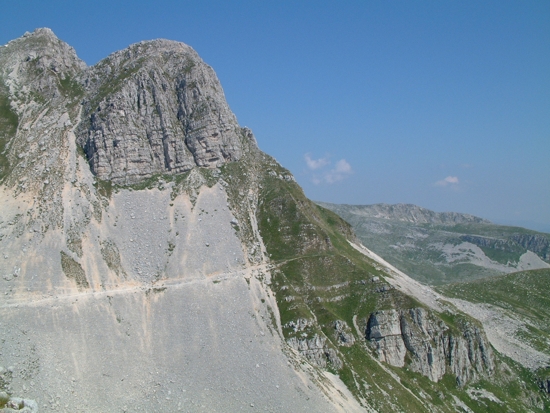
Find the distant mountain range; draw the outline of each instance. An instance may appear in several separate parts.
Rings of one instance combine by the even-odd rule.
[[[471,215],[452,212],[436,212],[411,204],[399,204],[349,205],[317,202],[322,206],[335,212],[351,224],[357,235],[364,245],[415,279],[430,284],[444,284],[531,269],[550,268],[550,235],[518,227],[498,225],[487,220]]]

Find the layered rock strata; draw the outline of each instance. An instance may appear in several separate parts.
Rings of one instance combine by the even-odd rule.
[[[329,365],[338,370],[342,368],[343,364],[336,351],[328,345],[326,337],[314,331],[318,327],[316,321],[312,319],[299,318],[295,321],[291,321],[283,326],[292,330],[295,335],[287,339],[287,344],[314,365],[324,368]],[[343,334],[346,334],[349,343],[354,337],[349,338],[346,331],[350,328],[343,329],[348,326],[340,320],[335,323],[335,332],[338,333],[338,326]]]
[[[408,354],[411,359],[410,366],[413,371],[417,371],[436,383],[448,372],[452,373],[460,386],[482,375],[491,375],[495,367],[491,348],[485,336],[479,327],[471,324],[464,325],[460,331],[453,331],[440,320],[436,320],[430,312],[421,308],[414,308],[407,311],[387,310],[378,311],[370,315],[366,330],[366,337],[374,347],[380,360],[394,366],[401,367],[405,366]]]
[[[77,134],[79,144],[85,148],[93,172],[101,179],[120,184],[133,183],[156,174],[185,172],[196,166],[207,167],[218,167],[227,162],[239,160],[242,155],[242,140],[254,139],[250,131],[239,126],[225,99],[222,87],[213,69],[205,63],[191,47],[174,41],[157,40],[135,44],[113,54],[85,72],[82,79],[88,93],[84,103],[83,121]]]
[[[330,362],[330,365],[338,370],[342,368],[343,364],[334,349],[327,345],[326,338],[317,334],[316,334],[311,338],[303,338],[293,337],[287,340],[288,345],[296,350],[311,363],[319,367],[325,368]]]

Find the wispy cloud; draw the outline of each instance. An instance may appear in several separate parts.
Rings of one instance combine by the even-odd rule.
[[[315,170],[323,167],[329,164],[330,164],[330,162],[327,157],[316,159],[312,159],[309,153],[306,153],[304,157],[307,165],[310,170]]]
[[[458,177],[454,176],[447,176],[447,177],[443,179],[436,182],[435,185],[436,186],[444,187],[449,186],[455,186],[459,184],[459,180]]]
[[[354,172],[353,171],[351,166],[344,158],[335,163],[333,168],[327,169],[326,167],[332,164],[331,163],[328,156],[317,159],[312,159],[309,153],[304,156],[308,169],[317,172],[311,173],[311,179],[313,183],[317,185],[325,183],[329,185],[342,180]]]
[[[343,180],[346,176],[352,173],[352,169],[350,164],[343,158],[336,163],[335,167],[325,174],[325,181],[330,184]]]

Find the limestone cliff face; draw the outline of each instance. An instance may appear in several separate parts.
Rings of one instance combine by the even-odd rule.
[[[101,179],[121,184],[133,183],[154,174],[186,172],[195,166],[208,167],[218,167],[227,162],[238,160],[242,155],[242,140],[254,139],[249,131],[240,128],[225,99],[222,88],[212,68],[204,63],[193,49],[185,44],[164,40],[137,43],[113,54],[88,70],[83,77],[87,95],[84,104],[83,120],[77,133],[78,141],[85,149],[93,172]]]
[[[41,191],[45,179],[43,175],[46,168],[60,167],[64,141],[64,135],[74,119],[72,109],[76,109],[79,86],[75,79],[86,67],[85,63],[78,58],[73,48],[57,38],[50,29],[38,29],[32,33],[27,33],[22,37],[11,41],[0,49],[0,179],[5,184],[12,186],[19,182],[22,190],[36,189]],[[48,148],[55,148],[51,153],[45,153]]]
[[[330,365],[338,370],[343,367],[343,363],[337,354],[335,350],[328,345],[326,336],[311,332],[316,326],[315,320],[300,318],[295,321],[288,322],[284,327],[292,329],[295,334],[298,333],[298,335],[287,339],[287,344],[314,365],[324,368]],[[339,320],[335,324],[335,333],[344,333],[349,340],[354,340],[352,335],[346,333],[349,329],[345,323]]]
[[[439,381],[447,371],[456,376],[457,384],[462,385],[482,375],[491,375],[494,370],[494,362],[491,348],[483,332],[476,326],[468,324],[463,327],[460,333],[454,332],[440,320],[436,319],[430,312],[421,308],[414,308],[407,311],[388,310],[378,311],[370,315],[366,330],[366,337],[376,350],[380,360],[397,367],[403,367],[406,363],[406,354],[410,355],[411,360],[410,365],[412,370],[419,372],[434,382]]]
[[[512,240],[526,249],[534,252],[547,262],[550,261],[550,239],[546,236],[542,234],[519,234],[511,236],[511,240]]]
[[[330,363],[335,369],[341,369],[343,365],[335,350],[329,347],[326,342],[326,338],[317,334],[310,338],[301,338],[293,337],[287,340],[287,344],[291,347],[296,350],[311,363],[319,367],[325,368]]]
[[[71,126],[71,121],[80,123],[76,130],[77,142],[85,151],[93,173],[102,180],[108,180],[118,184],[132,184],[156,174],[174,174],[188,171],[196,166],[214,168],[242,158],[243,146],[256,142],[251,131],[239,126],[225,99],[222,87],[213,69],[205,63],[192,48],[182,43],[164,40],[141,42],[115,53],[90,68],[78,58],[73,48],[57,38],[50,29],[38,29],[0,48],[0,104],[3,114],[0,125],[4,135],[0,139],[6,141],[0,148],[6,147],[5,158],[0,164],[0,179],[25,157],[37,159],[44,147],[60,147],[62,142],[48,142],[61,134],[45,125],[44,118],[67,113],[66,119],[58,127]],[[15,138],[17,127],[23,140]],[[40,149],[37,153],[30,154],[28,149]],[[32,134],[21,133],[32,128]],[[40,114],[47,106],[49,110]]]
[[[405,366],[405,357],[406,351],[401,332],[399,313],[395,310],[389,310],[385,311],[381,311],[371,314],[368,323],[366,334],[367,339],[374,343],[380,360],[394,366],[401,367]]]

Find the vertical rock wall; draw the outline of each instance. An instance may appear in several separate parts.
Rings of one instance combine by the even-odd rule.
[[[457,384],[463,385],[467,382],[475,379],[480,375],[490,375],[494,370],[494,364],[492,351],[485,336],[478,327],[470,324],[463,325],[461,333],[453,331],[440,320],[436,319],[429,311],[420,308],[398,311],[394,309],[379,311],[371,314],[368,321],[366,331],[366,337],[372,344],[376,350],[380,360],[394,366],[401,367],[405,366],[407,352],[411,358],[410,366],[412,370],[419,372],[434,382],[439,381],[447,371],[456,376]]]
[[[252,139],[238,124],[225,99],[222,88],[212,68],[204,63],[193,49],[184,44],[163,40],[137,43],[125,50],[115,53],[88,70],[82,78],[88,92],[84,103],[83,120],[78,132],[78,142],[85,148],[92,170],[100,179],[113,181],[118,184],[130,184],[159,173],[180,173],[196,167],[218,167],[227,162],[239,160],[242,155],[244,142]]]

